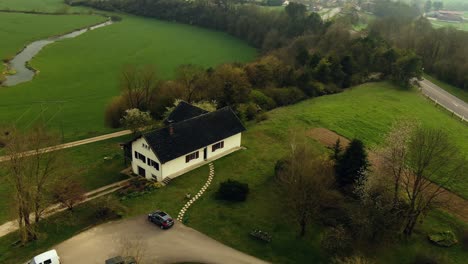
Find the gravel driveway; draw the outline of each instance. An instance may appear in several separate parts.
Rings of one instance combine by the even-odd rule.
[[[267,263],[263,261],[231,248],[201,233],[178,222],[170,230],[162,230],[147,221],[145,215],[133,218],[109,223],[92,228],[60,244],[55,247],[63,263],[70,264],[80,264],[84,263],[91,264],[104,264],[105,260],[116,255],[129,254],[135,255],[139,253],[142,257],[142,264],[169,263],[186,262],[235,264],[242,263]]]

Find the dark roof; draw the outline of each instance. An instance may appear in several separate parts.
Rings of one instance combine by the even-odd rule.
[[[203,114],[168,126],[145,134],[143,136],[157,156],[161,163],[166,162],[190,153],[194,151],[244,131],[245,129],[241,122],[229,106],[216,111]],[[173,131],[171,135],[171,130]]]
[[[175,123],[189,119],[203,114],[208,113],[209,112],[205,110],[192,105],[184,101],[181,101],[170,114],[164,121],[165,124]]]

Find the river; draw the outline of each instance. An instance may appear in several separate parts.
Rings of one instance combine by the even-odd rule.
[[[110,20],[105,22],[91,27],[78,30],[74,31],[70,33],[59,36],[41,40],[35,41],[29,44],[8,63],[8,69],[14,69],[16,73],[12,75],[7,75],[5,80],[2,85],[7,86],[13,86],[22,83],[30,81],[35,77],[36,71],[28,67],[27,63],[42,50],[42,48],[54,42],[66,39],[74,38],[88,31],[107,26],[112,24],[113,22]]]

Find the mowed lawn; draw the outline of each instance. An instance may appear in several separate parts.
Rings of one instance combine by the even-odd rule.
[[[350,138],[356,137],[365,141],[369,146],[378,147],[393,121],[406,117],[413,117],[426,125],[447,128],[451,136],[463,143],[463,150],[467,153],[467,127],[434,106],[415,91],[404,91],[387,83],[372,83],[355,87],[340,94],[311,99],[298,104],[274,110],[268,113],[269,119],[264,122],[247,124],[247,131],[243,133],[242,144],[246,148],[214,162],[215,174],[211,187],[207,191],[187,212],[184,220],[186,224],[234,248],[275,263],[327,263],[320,245],[320,239],[323,229],[320,225],[310,224],[305,238],[297,238],[297,224],[287,216],[289,209],[282,199],[282,195],[274,178],[274,167],[276,161],[286,155],[293,134],[304,133],[309,129],[316,127],[328,127]],[[459,245],[449,249],[439,248],[427,242],[427,233],[453,229],[459,236],[467,226],[456,219],[442,212],[436,211],[429,215],[423,225],[419,227],[412,241],[394,246],[383,245],[380,251],[367,253],[375,258],[376,263],[412,263],[417,254],[435,255],[441,256],[452,263],[464,263],[468,255]],[[128,216],[141,215],[158,208],[166,210],[175,217],[186,201],[185,193],[196,194],[206,180],[209,174],[208,165],[173,180],[169,186],[150,194],[124,201],[123,204],[129,207]],[[225,203],[214,199],[219,184],[228,179],[235,179],[249,184],[250,193],[245,203]],[[273,235],[272,243],[268,244],[253,240],[249,236],[249,232],[257,227]],[[317,152],[326,155],[331,153],[320,144],[310,138],[309,142]],[[466,179],[462,179],[454,189],[466,195]]]
[[[63,154],[66,158],[66,162],[65,166],[68,166],[70,172],[73,172],[74,178],[88,191],[125,179],[127,177],[119,173],[125,168],[123,156],[119,143],[125,142],[130,137],[123,137],[85,145],[63,150]],[[10,182],[5,172],[4,163],[0,163],[0,224],[15,218],[15,214],[13,210],[13,190]]]
[[[11,58],[20,51],[28,44],[35,40],[43,39],[48,37],[65,33],[104,21],[105,17],[94,15],[46,15],[32,14],[14,13],[0,12],[0,60],[8,58]],[[0,74],[4,68],[3,63],[0,63]]]
[[[33,81],[0,90],[0,122],[14,123],[21,128],[28,127],[37,120],[41,119],[50,127],[59,130],[63,129],[67,141],[112,131],[104,126],[104,110],[110,99],[119,94],[118,80],[120,71],[128,64],[143,65],[147,64],[154,65],[158,72],[160,78],[169,78],[173,76],[175,68],[182,64],[197,64],[207,68],[229,62],[245,62],[255,58],[257,51],[243,42],[224,33],[186,25],[130,16],[124,16],[123,20],[110,26],[88,32],[74,39],[57,42],[44,48],[32,62],[32,66],[40,71]]]
[[[51,12],[62,12],[66,11],[70,12],[74,12],[86,10],[86,8],[80,7],[71,7],[65,4],[64,0],[0,0],[0,10],[7,10],[28,11]]]

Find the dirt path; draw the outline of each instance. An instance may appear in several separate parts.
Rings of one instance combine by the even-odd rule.
[[[443,209],[452,214],[456,216],[466,222],[468,222],[468,201],[456,194],[448,190],[443,188],[443,191],[438,198],[445,205]],[[306,135],[315,139],[328,147],[332,147],[335,143],[339,137],[341,144],[342,147],[345,147],[349,144],[350,140],[346,138],[341,136],[334,132],[324,128],[315,128],[308,131]],[[368,155],[371,163],[375,163],[378,159],[376,154],[374,152],[370,151]],[[435,183],[430,187],[434,189],[439,188]]]
[[[96,142],[114,138],[119,137],[133,133],[129,130],[123,130],[125,131],[121,131],[104,135],[72,142],[67,143],[55,146],[49,147],[39,150],[40,153],[45,153],[63,149],[74,147],[82,145]],[[0,162],[8,161],[11,158],[8,156],[0,156]],[[35,155],[37,151],[30,151],[23,153],[27,156]]]
[[[86,198],[82,201],[80,203],[88,202],[89,201],[108,194],[116,191],[122,188],[128,184],[129,179],[98,188],[85,194]],[[10,221],[0,225],[0,238],[10,233],[15,231],[19,228],[17,219]],[[54,204],[45,209],[44,213],[43,218],[46,218],[59,212],[66,210],[67,209],[60,204]],[[30,216],[33,217],[33,214]]]
[[[141,264],[168,263],[215,263],[232,264],[253,263],[264,264],[265,262],[229,247],[201,233],[178,222],[170,230],[163,230],[146,220],[146,215],[101,225],[86,231],[54,247],[57,251],[62,263],[73,264],[103,264],[107,258],[125,254],[132,255],[139,251],[142,256]]]

